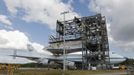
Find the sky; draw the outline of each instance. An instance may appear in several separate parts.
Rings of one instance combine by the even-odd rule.
[[[63,17],[60,13],[64,11],[68,11],[71,12],[67,14],[66,19],[71,19],[75,16],[78,17],[95,15],[96,13],[100,13],[104,16],[106,17],[108,33],[109,44],[110,46],[110,51],[115,52],[126,57],[130,57],[133,58],[134,56],[134,28],[134,8],[134,1],[132,0],[48,0],[0,0],[0,53],[1,55],[5,55],[5,50],[8,50],[7,54],[13,53],[9,51],[17,50],[19,51],[24,50],[28,50],[27,45],[29,44],[33,46],[37,52],[41,53],[45,53],[49,54],[41,49],[45,47],[48,45],[48,39],[50,35],[55,34],[56,22],[56,20],[61,20],[64,18]]]

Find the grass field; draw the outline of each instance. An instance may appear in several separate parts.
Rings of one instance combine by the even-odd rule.
[[[15,71],[14,75],[62,75],[63,71],[62,73],[62,70],[56,70],[52,69],[50,70],[44,69],[33,69],[29,70],[21,70]],[[65,75],[87,75],[100,74],[111,73],[124,72],[126,71],[122,70],[103,70],[89,71],[75,70],[69,70],[65,72]],[[5,72],[0,72],[3,73]]]

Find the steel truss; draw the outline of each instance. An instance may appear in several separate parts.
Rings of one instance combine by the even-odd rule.
[[[63,42],[63,33],[64,33],[63,31],[65,27],[65,40],[68,41],[81,41],[82,47],[80,51],[82,51],[82,58],[83,62],[82,65],[82,69],[89,69],[94,66],[98,68],[99,69],[104,69],[108,68],[110,61],[109,54],[109,50],[108,37],[107,32],[106,21],[104,16],[101,16],[101,14],[97,14],[97,15],[85,17],[79,18],[74,17],[74,19],[66,21],[65,22],[65,26],[64,28],[64,23],[62,21],[58,21],[57,19],[56,27],[57,25],[56,30],[56,37],[52,36],[50,36],[50,42],[49,42],[50,44],[59,43]]]

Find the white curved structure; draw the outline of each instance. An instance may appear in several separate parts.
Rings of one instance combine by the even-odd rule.
[[[24,55],[20,54],[22,53],[17,53],[17,55],[11,55],[17,57],[26,58],[30,60],[31,60],[41,63],[45,64],[49,64],[50,62],[48,61],[53,61],[51,62],[57,61],[61,61],[62,64],[63,59],[63,55],[58,56],[54,56],[51,54],[40,54],[33,51],[29,52],[25,52],[27,53]],[[68,58],[66,58],[68,62],[72,62],[70,63],[75,62],[82,62],[82,53],[80,50],[79,52],[75,52],[67,54],[66,57]],[[120,63],[126,60],[126,58],[120,55],[113,52],[108,53],[110,54],[110,62],[111,64],[115,64]]]

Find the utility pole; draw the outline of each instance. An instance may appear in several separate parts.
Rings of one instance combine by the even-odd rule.
[[[66,55],[65,42],[65,16],[68,12],[69,14],[69,11],[65,11],[60,14],[63,15],[64,28],[63,31],[63,58],[64,56],[63,61],[63,70],[65,73],[66,67]]]

